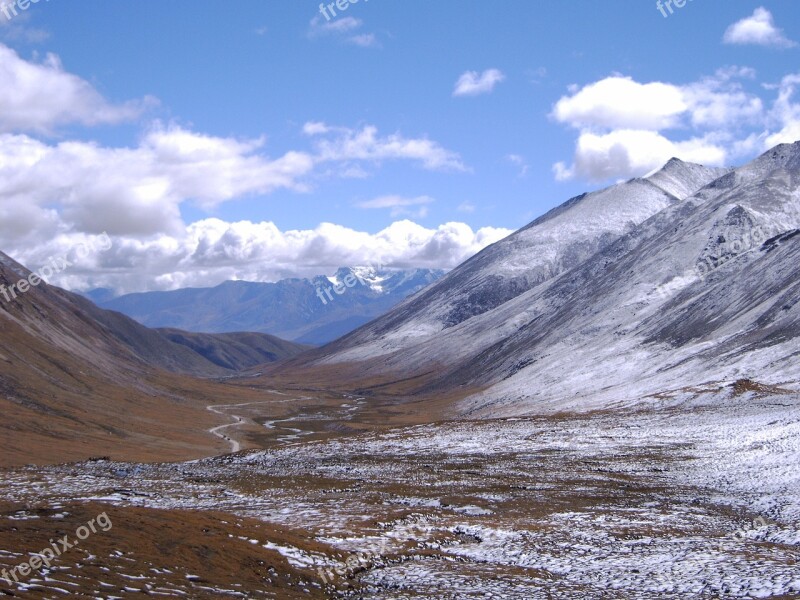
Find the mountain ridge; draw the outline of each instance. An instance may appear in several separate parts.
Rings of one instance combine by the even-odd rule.
[[[32,272],[0,251],[0,283],[4,290],[11,290],[0,301],[3,316],[20,324],[30,332],[52,337],[54,331],[42,317],[42,308],[47,306],[56,310],[68,310],[79,317],[82,324],[87,326],[87,332],[104,340],[109,352],[119,352],[121,347],[126,349],[128,359],[168,371],[199,376],[220,376],[251,367],[260,363],[245,359],[240,363],[229,361],[226,367],[209,360],[183,343],[175,343],[160,332],[143,326],[119,312],[103,310],[84,297],[50,285],[43,281],[23,293],[16,290],[18,282],[28,279]],[[238,339],[234,336],[218,338],[211,336],[205,338],[206,343],[216,343],[221,351],[235,352],[225,345],[243,345],[242,338],[246,335],[255,348],[271,346],[275,360],[287,358],[303,351],[308,348],[264,334],[240,334]],[[243,356],[243,348],[239,347],[238,354]]]
[[[463,388],[483,390],[458,403],[454,415],[513,416],[544,410],[587,410],[620,401],[715,378],[722,380],[749,378],[775,383],[800,380],[800,372],[787,358],[797,353],[797,304],[790,300],[798,285],[795,229],[800,228],[800,143],[776,147],[739,169],[697,171],[697,166],[673,160],[651,177],[678,191],[695,187],[698,172],[706,183],[681,200],[667,202],[649,217],[629,227],[577,263],[498,304],[491,299],[456,323],[434,330],[407,307],[435,293],[464,301],[463,287],[440,289],[463,277],[462,271],[477,264],[489,278],[503,256],[495,246],[507,246],[520,231],[481,252],[484,258],[472,258],[422,294],[402,304],[383,317],[328,346],[286,363],[285,369],[338,365],[361,374],[363,381],[389,381],[402,374],[419,382],[406,390],[408,394],[437,395]],[[633,180],[593,193],[595,199],[635,190],[629,201],[652,198],[642,185],[631,186]],[[569,200],[557,216],[567,215],[585,203],[589,194]],[[544,219],[519,230],[535,237]],[[676,185],[675,176],[686,172],[685,185]]]
[[[680,200],[654,183],[643,179],[634,179],[600,190],[580,195],[551,210],[508,237],[483,250],[416,297],[403,303],[385,316],[347,336],[341,343],[351,343],[354,338],[362,343],[372,341],[365,353],[384,355],[408,341],[431,336],[496,307],[572,268],[647,218]],[[674,160],[664,166],[672,172],[679,165],[686,170],[685,187],[690,188],[711,182],[727,170],[710,168]],[[609,220],[603,210],[611,202],[619,211]],[[576,210],[581,218],[576,220],[573,214]],[[415,319],[411,327],[404,325]],[[344,356],[340,360],[347,361],[350,357]],[[351,358],[358,360],[358,353]]]
[[[219,416],[207,411],[207,405],[228,401],[258,400],[261,395],[244,388],[231,390],[209,378],[228,377],[236,371],[223,368],[190,349],[173,342],[118,313],[103,311],[86,299],[42,282],[23,293],[9,294],[10,300],[0,299],[0,409],[5,417],[0,422],[0,465],[23,465],[32,461],[49,463],[83,459],[100,455],[139,460],[177,460],[197,458],[229,446],[208,433],[208,429],[219,424]],[[30,271],[0,252],[0,284],[9,288],[30,275]]]

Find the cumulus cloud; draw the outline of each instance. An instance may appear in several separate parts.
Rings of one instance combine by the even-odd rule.
[[[492,92],[495,86],[504,80],[505,76],[500,70],[492,68],[479,73],[478,71],[468,71],[462,74],[457,81],[453,92],[453,96],[473,96]]]
[[[39,62],[25,61],[7,47],[0,45],[0,230],[1,249],[34,269],[82,244],[90,245],[108,233],[112,239],[112,249],[88,254],[51,283],[75,289],[109,286],[123,292],[153,289],[173,289],[189,285],[213,285],[229,279],[263,281],[333,272],[338,266],[379,263],[400,268],[416,266],[451,268],[511,231],[486,227],[475,232],[464,223],[446,223],[431,230],[408,220],[398,221],[378,233],[369,233],[326,222],[311,230],[280,231],[274,223],[243,221],[232,223],[210,217],[186,225],[180,213],[188,201],[207,211],[226,201],[283,190],[307,193],[324,177],[365,177],[386,161],[403,161],[429,170],[467,171],[459,155],[427,137],[408,137],[399,132],[383,135],[371,124],[352,129],[311,120],[302,127],[307,147],[275,153],[264,138],[216,137],[175,124],[152,123],[132,145],[111,147],[87,140],[47,141],[44,136],[63,126],[111,124],[138,118],[150,99],[114,105],[78,76],[68,73],[54,54]],[[364,209],[384,209],[395,215],[422,216],[434,199],[427,196],[412,197],[386,196],[361,203]],[[357,34],[360,23],[344,20],[336,31]]]
[[[324,134],[328,133],[334,129],[323,122],[308,122],[303,125],[303,133],[308,136],[312,136]]]
[[[490,244],[510,234],[511,230],[487,227],[474,231],[467,224],[452,222],[430,230],[408,220],[398,221],[373,234],[326,222],[311,230],[280,231],[274,223],[243,221],[232,223],[212,218],[193,223],[174,236],[165,234],[148,237],[112,236],[111,250],[93,253],[79,266],[59,274],[51,283],[81,290],[97,287],[110,287],[123,293],[155,289],[166,290],[190,286],[212,286],[227,280],[272,281],[291,276],[308,276],[333,273],[337,267],[378,263],[395,268],[424,267],[450,269]],[[9,254],[31,268],[46,264],[49,256],[64,255],[78,243],[98,238],[84,234],[60,234],[33,248],[22,245],[9,249]]]
[[[358,33],[358,31],[363,25],[363,20],[349,16],[326,20],[322,15],[317,15],[311,21],[309,27],[309,37],[313,38],[323,36],[331,36],[348,43],[363,47],[374,47],[380,45],[376,35],[372,33]]]
[[[60,126],[71,124],[94,125],[123,122],[136,118],[149,105],[156,103],[155,99],[147,98],[118,105],[108,102],[86,81],[64,70],[59,58],[49,53],[41,63],[25,61],[12,49],[0,43],[0,132],[26,132],[51,133]]]
[[[45,41],[50,37],[50,33],[45,29],[31,25],[32,15],[30,12],[20,12],[12,19],[4,18],[0,19],[0,40],[8,42],[19,42],[36,44]]]
[[[797,92],[800,85],[800,74],[795,74],[784,77],[778,87],[778,97],[770,113],[770,119],[774,128],[764,136],[763,149],[767,149],[781,143],[791,143],[800,140],[800,101],[797,97]]]
[[[763,6],[755,9],[752,15],[729,26],[724,35],[723,41],[728,44],[769,46],[779,48],[786,48],[795,47],[797,43],[787,38],[783,31],[775,25],[772,13]]]
[[[741,133],[746,127],[765,127],[768,113],[761,98],[745,89],[743,81],[755,79],[755,71],[745,67],[729,67],[718,71],[713,75],[685,85],[679,85],[666,82],[639,82],[630,77],[614,75],[581,87],[576,86],[556,102],[551,113],[551,118],[579,131],[572,165],[562,161],[553,165],[553,172],[557,180],[578,178],[596,182],[642,175],[662,165],[674,155],[684,160],[711,165],[725,165],[731,158],[744,155],[755,145],[752,133],[743,138]]]
[[[756,76],[752,69],[732,67],[720,70],[713,76],[704,78],[699,81],[680,88],[687,105],[688,117],[692,126],[703,128],[716,128],[727,127],[733,124],[750,124],[759,122],[764,113],[763,101],[757,96],[746,92],[738,80],[743,79],[752,79]]]
[[[519,170],[518,177],[524,177],[528,174],[529,170],[529,166],[525,158],[520,155],[512,153],[506,156],[506,160],[510,163],[516,166]]]
[[[106,148],[93,143],[69,141],[51,145],[24,135],[0,134],[0,204],[6,207],[32,206],[58,208],[66,226],[82,231],[145,235],[173,231],[182,227],[179,215],[180,203],[192,200],[205,207],[250,194],[267,194],[277,189],[305,190],[301,178],[311,172],[316,162],[309,153],[290,152],[273,159],[259,153],[263,140],[239,140],[207,136],[176,127],[159,127],[147,133],[136,148]],[[26,230],[18,229],[14,236],[26,236]]]
[[[311,20],[311,30],[312,34],[331,33],[348,33],[362,27],[363,21],[353,17],[343,17],[332,20],[325,20],[319,14]]]
[[[655,131],[680,127],[688,121],[697,126],[715,126],[743,119],[751,120],[760,116],[763,108],[760,98],[744,91],[737,79],[753,77],[752,69],[733,68],[718,71],[714,76],[705,78],[695,83],[681,86],[663,82],[639,83],[629,77],[615,75],[585,86],[571,95],[562,97],[554,106],[551,116],[556,120],[576,128],[636,129]]]
[[[419,161],[427,170],[465,171],[466,169],[458,154],[447,150],[434,141],[424,138],[408,139],[398,133],[383,137],[379,136],[375,126],[365,126],[357,130],[341,127],[331,127],[323,123],[314,122],[304,125],[304,132],[315,139],[315,148],[320,161],[349,161],[358,160],[365,161],[404,160]],[[332,132],[333,137],[323,137]]]
[[[406,197],[395,195],[386,195],[370,200],[357,203],[356,206],[365,209],[390,209],[390,213],[392,217],[407,215],[419,218],[427,216],[428,212],[428,205],[434,202],[434,199],[428,196]],[[415,211],[410,207],[418,207]]]
[[[553,170],[557,180],[579,178],[591,181],[604,181],[609,179],[639,176],[666,163],[670,158],[676,156],[688,161],[713,166],[722,166],[725,162],[727,155],[724,148],[704,138],[695,138],[680,142],[674,142],[656,132],[637,130],[617,130],[606,134],[581,133],[577,143],[574,164],[568,167],[564,162],[555,163]]]
[[[449,268],[505,234],[505,230],[484,229],[476,232],[457,222],[430,229],[402,220],[378,234],[354,231],[340,225],[323,224],[313,231],[280,231],[273,223],[229,222],[208,218],[186,225],[180,212],[188,201],[207,211],[226,201],[285,190],[302,193],[312,190],[322,177],[364,177],[387,161],[402,161],[428,170],[466,171],[458,154],[425,137],[408,137],[399,132],[382,136],[373,125],[351,128],[310,121],[302,127],[308,147],[274,154],[264,138],[215,137],[174,124],[153,123],[130,146],[110,147],[88,140],[45,141],[35,133],[48,133],[60,125],[112,123],[136,117],[140,106],[111,104],[82,79],[66,72],[53,55],[41,63],[26,62],[1,45],[0,98],[6,103],[0,117],[0,237],[3,249],[33,268],[79,244],[108,232],[114,242],[112,250],[87,257],[53,283],[79,289],[104,285],[130,291],[137,289],[170,289],[184,285],[210,285],[231,278],[265,281],[287,276],[319,274],[341,266],[378,261],[399,267],[416,265]],[[364,203],[364,208],[384,208],[392,214],[422,216],[433,199],[423,196],[415,198],[383,197]]]
[[[265,154],[265,139],[238,139],[209,136],[177,126],[156,124],[147,131],[135,147],[109,148],[90,142],[67,141],[51,145],[24,134],[0,134],[0,216],[4,217],[0,229],[4,240],[21,240],[35,234],[46,237],[61,231],[107,232],[117,235],[140,235],[173,234],[184,227],[179,214],[181,203],[192,202],[207,210],[223,202],[254,195],[266,195],[280,189],[303,193],[310,190],[321,168],[344,177],[367,176],[360,164],[379,165],[386,160],[404,160],[419,164],[425,169],[465,170],[458,156],[428,139],[406,138],[399,134],[381,137],[373,126],[355,130],[310,123],[304,129],[313,136],[313,149],[306,151],[289,151],[275,157]],[[46,232],[32,223],[51,224]]]
[[[578,128],[584,127],[631,128],[656,130],[677,125],[680,115],[688,109],[684,95],[678,87],[658,82],[644,84],[636,82],[631,77],[613,76],[588,85],[571,95],[562,97],[556,104],[551,115],[559,122],[566,123]]]
[[[363,47],[373,47],[379,45],[378,40],[375,34],[371,33],[363,33],[348,37],[347,41],[355,45]]]

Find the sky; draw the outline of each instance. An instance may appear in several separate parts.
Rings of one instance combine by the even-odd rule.
[[[755,2],[698,0],[577,1],[349,0],[323,4],[304,0],[156,1],[44,0],[21,6],[0,0],[0,249],[33,270],[57,256],[69,257],[71,265],[50,282],[75,290],[109,286],[118,293],[209,286],[231,279],[264,281],[332,273],[340,266],[371,265],[399,268],[450,268],[575,195],[655,170],[672,157],[719,167],[743,164],[775,144],[800,140],[800,4],[793,0]]]

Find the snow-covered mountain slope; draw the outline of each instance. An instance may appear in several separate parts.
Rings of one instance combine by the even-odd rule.
[[[543,403],[556,408],[582,408],[711,381],[751,378],[774,384],[800,381],[800,339],[800,243],[800,172],[780,167],[760,178],[733,188],[703,203],[703,193],[690,200],[682,210],[666,212],[540,293],[531,295],[492,316],[497,320],[525,315],[525,323],[490,349],[460,367],[460,373],[497,383],[488,392],[464,405],[468,411],[512,413],[541,410]]]
[[[592,252],[499,305],[485,304],[472,317],[436,331],[429,317],[433,310],[413,312],[414,305],[447,283],[456,283],[477,269],[468,262],[427,291],[375,322],[327,348],[314,359],[321,363],[364,362],[364,372],[372,376],[391,372],[412,375],[436,370],[423,389],[438,392],[466,386],[486,390],[460,404],[459,412],[474,415],[512,415],[567,408],[582,409],[709,381],[748,378],[774,383],[799,382],[800,324],[800,145],[781,145],[740,169],[723,173],[681,201],[674,198],[637,225],[629,224],[615,239],[597,243]],[[516,237],[537,251],[528,264],[539,265],[541,256],[552,256],[565,246],[563,239],[579,239],[593,224],[626,222],[638,199],[651,208],[652,197],[640,179],[594,194],[595,212],[583,210],[587,197],[572,201],[476,257],[497,256],[497,265],[487,262],[481,276],[512,272],[526,254],[503,253]],[[706,172],[677,161],[648,178],[675,192],[692,188],[691,175]],[[469,293],[457,285],[441,297],[463,300]],[[552,236],[554,220],[562,237]],[[612,201],[598,202],[603,195]]]
[[[438,335],[442,331],[489,311],[573,268],[661,210],[679,204],[687,196],[727,172],[723,169],[714,169],[672,159],[658,172],[647,178],[635,179],[573,198],[510,236],[485,249],[421,293],[405,302],[388,314],[344,339],[336,348],[335,361],[358,360],[366,356],[382,355]]]

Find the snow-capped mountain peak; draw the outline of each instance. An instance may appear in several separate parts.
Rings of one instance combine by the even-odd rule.
[[[673,157],[660,169],[650,174],[645,179],[678,199],[683,199],[691,195],[707,184],[731,171],[731,169],[706,167],[698,164],[686,162]]]

